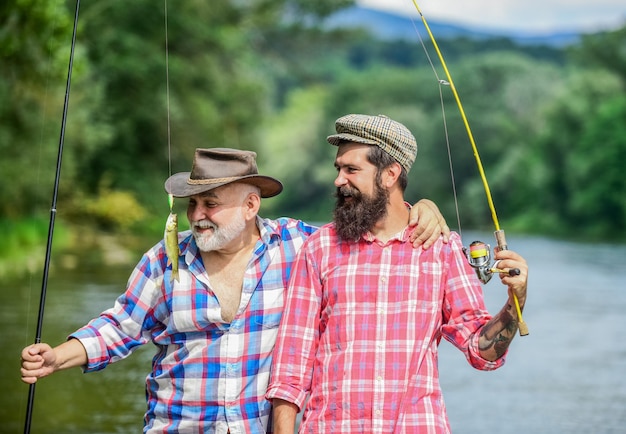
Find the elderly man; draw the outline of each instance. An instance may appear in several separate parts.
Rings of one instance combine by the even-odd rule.
[[[409,171],[416,157],[417,145],[413,135],[405,126],[386,117],[354,114],[336,120],[336,133],[327,140],[338,147],[335,161],[337,196],[334,220],[307,239],[299,253],[288,289],[284,315],[279,329],[267,398],[274,402],[275,433],[294,433],[297,412],[305,407],[300,433],[446,433],[450,431],[438,377],[437,348],[442,336],[460,349],[474,368],[485,370],[496,369],[504,363],[504,356],[518,326],[512,297],[515,293],[523,307],[526,297],[527,267],[523,258],[511,251],[496,252],[501,267],[519,268],[520,276],[502,276],[502,282],[508,286],[509,297],[501,311],[492,318],[485,309],[480,283],[465,257],[458,234],[452,233],[448,245],[439,240],[428,250],[412,248],[409,237],[413,230],[409,225],[409,211],[403,197]]]
[[[263,433],[268,431],[271,404],[264,399],[278,324],[282,315],[285,292],[295,257],[305,239],[318,228],[290,218],[265,219],[258,216],[261,199],[279,195],[283,187],[279,180],[258,174],[254,152],[216,148],[196,150],[191,171],[175,174],[165,182],[166,191],[177,197],[189,197],[187,216],[192,230],[179,234],[178,257],[168,258],[163,240],[144,255],[129,278],[126,290],[116,301],[115,305],[69,336],[68,340],[55,348],[43,343],[28,346],[22,352],[22,381],[32,383],[61,369],[82,366],[85,372],[97,371],[130,355],[138,346],[151,342],[157,347],[151,370],[146,379],[147,405],[144,431],[180,433]],[[434,229],[434,238],[438,237],[442,228],[436,222],[442,217],[432,212],[433,203],[428,201],[419,211],[420,225],[430,226],[423,238],[428,240]],[[173,269],[178,268],[178,279],[172,278]]]

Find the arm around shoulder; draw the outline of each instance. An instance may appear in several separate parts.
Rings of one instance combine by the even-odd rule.
[[[424,249],[428,249],[439,237],[443,235],[443,242],[448,243],[450,236],[450,230],[445,220],[436,204],[430,200],[426,199],[422,199],[410,208],[409,226],[416,226],[415,230],[411,235],[410,239],[414,247],[422,245]]]

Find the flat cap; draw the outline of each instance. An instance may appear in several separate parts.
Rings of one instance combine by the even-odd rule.
[[[354,142],[377,146],[390,155],[402,165],[408,173],[417,156],[417,145],[415,137],[404,125],[384,115],[376,115],[350,114],[339,118],[335,123],[336,134],[327,137],[327,141],[331,144],[337,146],[344,142]]]

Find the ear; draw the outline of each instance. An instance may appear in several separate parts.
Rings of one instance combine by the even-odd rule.
[[[402,172],[402,168],[400,164],[396,162],[394,162],[383,170],[382,182],[385,187],[390,188],[397,182]]]
[[[243,205],[244,212],[244,216],[246,220],[254,220],[258,214],[260,208],[261,200],[259,194],[255,193],[249,193],[245,199]]]

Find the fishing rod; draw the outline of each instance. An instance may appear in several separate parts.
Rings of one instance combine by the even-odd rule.
[[[70,54],[61,126],[55,177],[50,215],[46,252],[43,274],[39,308],[35,341],[36,344],[41,342],[41,338],[46,296],[52,244],[55,222],[58,192],[61,170],[63,150],[68,109],[71,79],[78,19],[79,14],[80,0],[76,0],[75,15],[74,20]],[[34,402],[35,388],[36,383],[32,383],[29,387],[28,401],[24,429],[24,434],[29,434],[31,426]]]
[[[415,7],[422,21],[431,41],[440,61],[442,67],[448,80],[440,80],[440,84],[444,84],[450,87],[458,108],[466,130],[473,152],[486,195],[488,204],[492,217],[495,228],[494,235],[496,239],[499,250],[508,250],[508,246],[506,240],[504,231],[500,227],[491,193],[474,138],[461,101],[445,61],[428,23],[421,11],[416,0],[412,0]],[[489,252],[490,246],[477,240],[469,250],[464,248],[464,252],[467,256],[471,266],[474,267],[479,278],[483,283],[487,283],[493,275],[493,273],[503,273],[512,276],[519,275],[520,271],[516,269],[510,270],[500,270],[496,264],[492,265],[489,262],[490,256]],[[518,319],[518,328],[520,336],[525,336],[529,334],[528,327],[523,318],[519,301],[514,291],[512,295]]]

